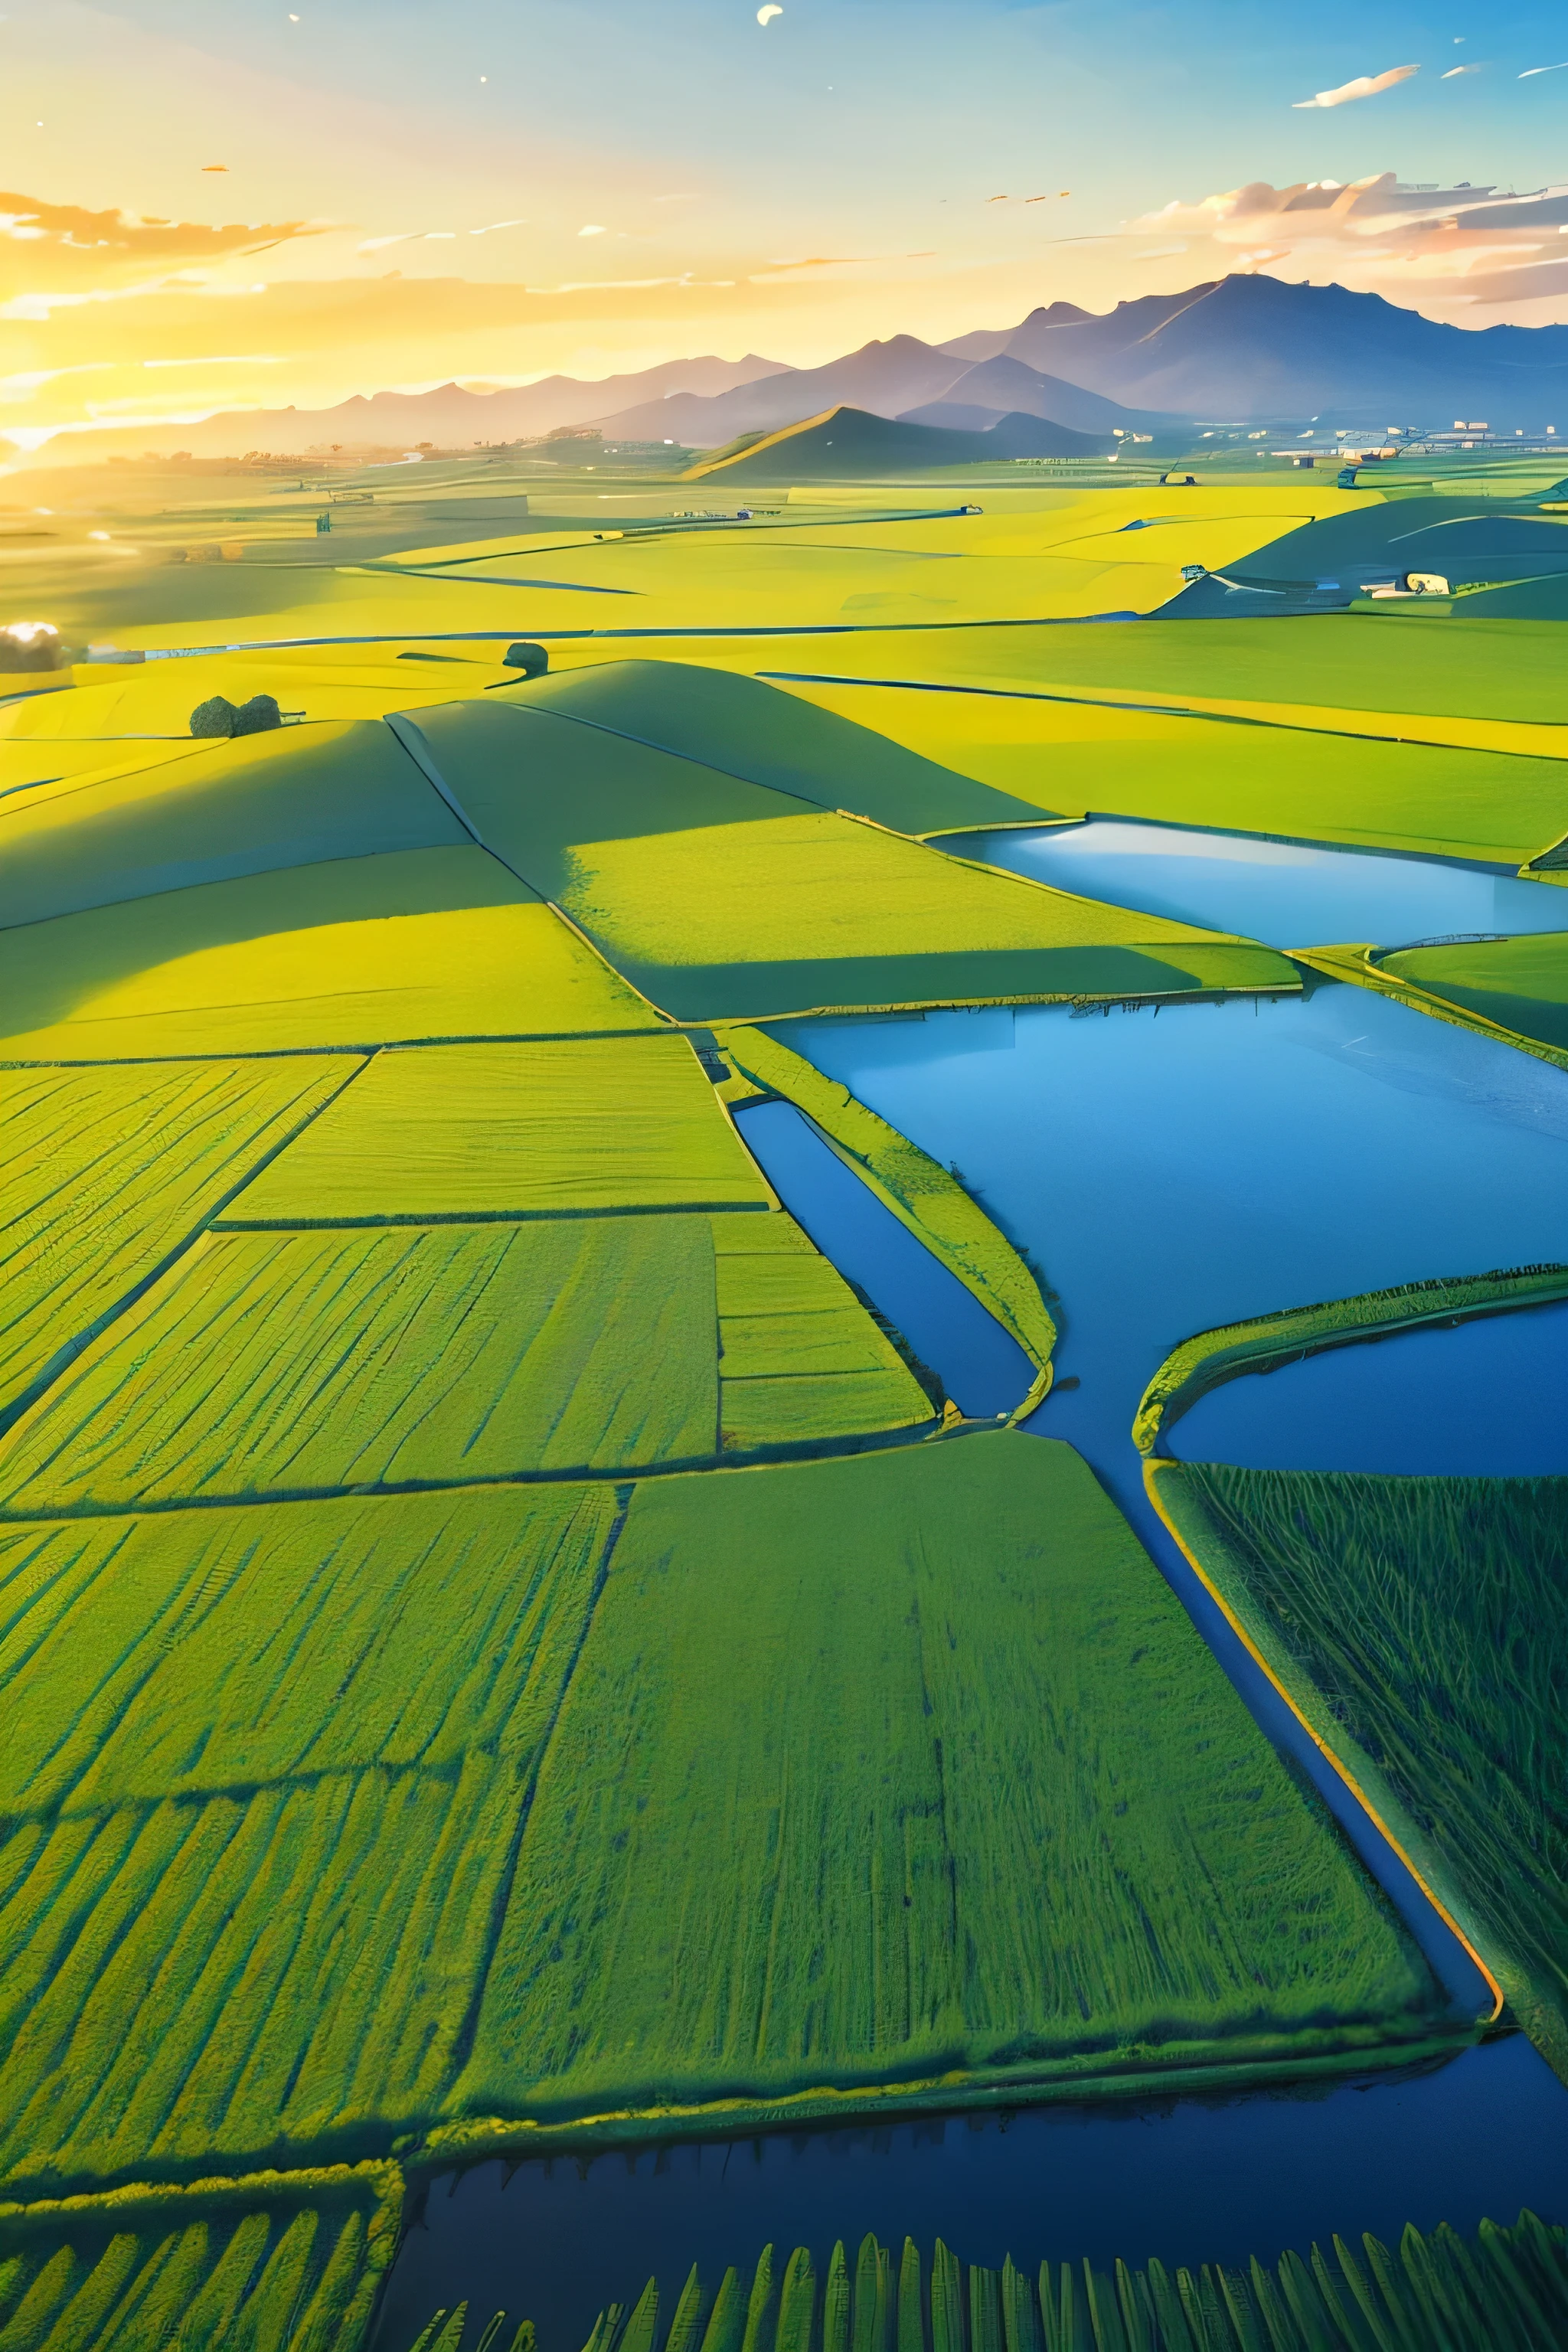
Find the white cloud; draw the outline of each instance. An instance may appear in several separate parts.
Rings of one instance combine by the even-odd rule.
[[[580,237],[598,236],[607,233],[604,225],[589,224],[581,227],[577,233]]]
[[[1517,77],[1521,79],[1533,78],[1539,75],[1554,72],[1560,70],[1568,69],[1568,60],[1557,64],[1527,69]]]
[[[1375,96],[1412,77],[1419,71],[1418,65],[1407,65],[1392,68],[1375,77],[1361,76],[1329,90],[1320,91],[1308,100],[1295,102],[1294,110],[1335,108],[1345,103]]]
[[[1394,301],[1428,308],[1458,303],[1518,301],[1557,294],[1565,266],[1554,250],[1551,260],[1534,261],[1568,226],[1568,184],[1517,194],[1487,184],[1411,184],[1386,172],[1344,184],[1327,180],[1279,187],[1259,181],[1192,203],[1179,201],[1124,225],[1128,238],[1174,232],[1208,246],[1213,271],[1265,266],[1284,275],[1381,292]]]

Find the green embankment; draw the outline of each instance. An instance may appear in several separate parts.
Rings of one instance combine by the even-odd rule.
[[[0,1071],[0,1098],[6,1131],[4,1236],[0,1244],[0,1424],[10,1417],[62,1352],[78,1348],[207,1222],[258,1166],[327,1103],[360,1066],[351,1058],[321,1056],[289,1060],[178,1062],[146,1067],[34,1068]]]
[[[245,2352],[358,2352],[366,2338],[380,2284],[395,2251],[403,2193],[402,2174],[392,2163],[201,2180],[183,2189],[128,2187],[100,2195],[25,2206],[0,2205],[0,2344],[8,2352],[157,2352],[157,2347],[245,2347]]]
[[[1261,1738],[1183,1612],[1081,1460],[1064,1445],[1004,1432],[824,1465],[645,1481],[637,1491],[540,1777],[451,2124],[428,2136],[427,2159],[840,2114],[1283,2076],[1451,2045],[1457,2021],[1390,1913]]]
[[[964,2265],[939,2238],[928,2269],[916,2244],[907,2238],[896,2265],[891,2248],[868,2234],[851,2258],[837,2242],[821,2279],[805,2247],[781,2262],[771,2242],[763,2252],[748,2294],[733,2267],[714,2285],[692,2266],[672,2307],[651,2279],[636,2305],[608,2304],[594,2326],[584,2352],[1534,2352],[1568,2336],[1568,2234],[1525,2210],[1511,2228],[1486,2221],[1468,2238],[1444,2224],[1426,2234],[1408,2225],[1393,2250],[1368,2233],[1355,2248],[1338,2236],[1304,2257],[1291,2250],[1268,2263],[1180,2265],[1041,2262],[1037,2271]],[[437,2315],[408,2352],[503,2352],[502,2314],[469,2338],[467,2305]]]
[[[1133,1423],[1133,1440],[1145,1457],[1159,1454],[1168,1427],[1210,1390],[1242,1374],[1264,1373],[1327,1349],[1370,1340],[1426,1325],[1443,1325],[1568,1297],[1568,1265],[1546,1265],[1429,1280],[1286,1310],[1195,1335],[1175,1349],[1149,1382]]]
[[[1521,934],[1510,939],[1382,953],[1372,944],[1332,945],[1293,951],[1293,960],[1328,976],[1391,998],[1421,1013],[1493,1039],[1559,1066],[1568,1066],[1568,933]]]
[[[633,986],[677,1020],[760,1019],[820,1009],[1090,995],[1114,997],[1296,988],[1300,978],[1286,960],[1253,942],[1081,898],[962,861],[870,822],[853,822],[797,796],[529,706],[490,703],[454,702],[403,722],[485,844],[546,899],[560,906]]]
[[[174,890],[0,931],[0,1057],[16,1061],[142,1060],[184,1054],[265,1054],[492,1035],[547,1035],[660,1029],[660,1018],[505,866],[474,845],[357,856]]]
[[[806,1115],[890,1211],[969,1288],[1016,1339],[1036,1368],[1037,1378],[1013,1417],[1018,1421],[1033,1411],[1048,1391],[1057,1329],[1035,1276],[991,1220],[948,1171],[856,1099],[844,1087],[761,1029],[738,1025],[722,1031],[723,1048],[739,1072],[763,1091],[792,1102]]]
[[[770,1207],[773,1195],[738,1139],[684,1037],[666,1036],[430,1047],[377,1054],[354,1085],[234,1202],[224,1222],[231,1225],[377,1223],[711,1208],[752,1211]]]
[[[1510,1480],[1247,1471],[1216,1465],[1160,1464],[1159,1501],[1182,1541],[1314,1734],[1360,1785],[1501,1987],[1516,2017],[1559,2074],[1568,2080],[1568,1603],[1562,1571],[1568,1534],[1568,1479]]]

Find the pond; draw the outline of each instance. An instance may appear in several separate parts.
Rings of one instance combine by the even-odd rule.
[[[1435,936],[1568,929],[1568,890],[1477,864],[1344,850],[1124,820],[1092,819],[1083,824],[943,836],[940,845],[1069,891],[1181,920],[1247,935],[1280,949],[1352,941],[1395,946]]]

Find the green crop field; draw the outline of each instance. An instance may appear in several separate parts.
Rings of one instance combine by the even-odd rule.
[[[1568,1606],[1561,1572],[1568,1529],[1568,1481],[1377,1476],[1255,1471],[1186,1463],[1161,1467],[1160,1495],[1184,1538],[1324,1739],[1383,1802],[1408,1847],[1503,1984],[1517,2017],[1568,2080],[1568,1812],[1563,1801],[1568,1748],[1562,1693],[1568,1675]]]
[[[903,2084],[944,2099],[1136,2081],[1153,2067],[1189,2068],[1215,2082],[1358,2051],[1375,2061],[1452,2030],[1426,1966],[1264,1742],[1129,1530],[1070,1448],[1005,1433],[838,1463],[640,1484],[542,1770],[457,2104],[468,2114],[532,2123],[656,2111],[665,2129],[721,2102],[892,2101]],[[451,2154],[496,2145],[495,2127],[458,2125],[431,2144]]]
[[[363,1083],[242,1193],[225,1218],[229,1224],[333,1223],[701,1208],[763,1209],[771,1198],[683,1038],[647,1038],[432,1047],[380,1054],[364,1068]]]
[[[0,679],[0,2352],[363,2352],[405,2200],[454,2163],[964,2110],[1321,2087],[1435,2066],[1480,2036],[1301,1774],[1269,1741],[1086,1459],[1060,1441],[964,1421],[879,1291],[872,1306],[782,1206],[731,1114],[743,1101],[793,1102],[843,1165],[1026,1351],[1040,1404],[1077,1307],[1045,1227],[1037,1266],[960,1178],[805,1058],[799,1015],[1054,1002],[1060,1012],[1301,991],[1301,965],[1255,939],[1047,887],[963,855],[969,836],[1096,812],[1531,868],[1548,901],[1568,830],[1556,627],[1432,607],[1416,627],[1373,608],[1248,627],[1171,618],[1184,579],[1382,509],[1307,476],[1164,488],[1125,469],[781,496],[744,522],[693,517],[691,484],[637,485],[540,458],[543,517],[509,495],[473,518],[432,504],[464,467],[377,470],[317,543],[319,486],[148,489],[131,541],[0,548],[97,658]],[[1379,1805],[1555,2063],[1565,2063],[1560,1482],[1295,1480],[1155,1462],[1157,1498],[1307,1718]],[[992,2271],[801,2250],[758,2278],[605,2316],[597,2352],[1427,2352],[1408,2312],[1441,2309],[1455,2352],[1552,2338],[1560,2240],[1521,2229],[1226,2272]],[[1558,1055],[1563,985],[1552,938],[1302,960]],[[1556,1295],[1562,1269],[1537,1267],[1237,1324],[1176,1351],[1145,1400],[1144,1447],[1211,1376],[1381,1327]],[[276,698],[278,730],[216,740],[187,732],[203,700]],[[424,2352],[464,2352],[450,2312]]]
[[[17,1061],[131,1061],[185,1054],[292,1052],[490,1034],[555,1035],[660,1027],[654,1011],[497,860],[472,845],[353,857],[177,889],[0,931],[0,1055]]]
[[[1115,1512],[1070,1449],[1002,1433],[843,1462],[643,1481],[568,1484],[20,1523],[0,1531],[5,1624],[4,2026],[9,2054],[0,2163],[17,2187],[364,2154],[413,2129],[454,2150],[624,2107],[632,2134],[711,2102],[1040,2095],[1170,2077],[1220,2084],[1441,2049],[1467,2032],[1367,1882],[1279,1764]],[[983,1575],[971,1531],[985,1511]]]
[[[783,1215],[761,1219],[721,1216],[711,1219],[720,1346],[721,1444],[731,1451],[790,1443],[824,1442],[860,1431],[912,1427],[931,1421],[931,1402],[832,1265],[815,1250],[793,1221]]]
[[[1079,2263],[1045,2259],[1035,2272],[1006,2258],[1000,2271],[962,2263],[938,2237],[928,2266],[909,2237],[899,2258],[869,2233],[851,2258],[837,2241],[821,2277],[805,2246],[781,2262],[773,2243],[765,2245],[747,2290],[732,2266],[714,2284],[693,2264],[672,2307],[651,2278],[636,2304],[610,2304],[599,2314],[584,2352],[1363,2352],[1431,2345],[1450,2352],[1532,2352],[1568,2327],[1568,2241],[1526,2210],[1510,2230],[1485,2221],[1469,2239],[1445,2225],[1425,2235],[1411,2224],[1393,2250],[1367,2232],[1354,2249],[1337,2234],[1327,2247],[1247,2264]],[[467,2304],[437,2314],[408,2352],[503,2351],[502,2315],[472,2336]]]
[[[795,685],[791,691],[1037,806],[1043,816],[1110,815],[1521,865],[1561,838],[1568,825],[1568,773],[1559,759],[1543,755],[1545,727],[1530,729],[1531,748],[1503,751],[1463,739],[1483,729],[1454,726],[1460,741],[1443,743],[1444,719],[1428,722],[1436,741],[1410,740],[1419,726],[1396,712],[1363,716],[1305,697],[1331,691],[1306,662],[1301,680],[1239,678],[1240,686],[1277,685],[1281,700],[1244,702],[1245,722],[1207,715],[1220,689],[1209,667],[1194,657],[1184,683],[1174,662],[1159,657],[1173,635],[1185,646],[1205,624],[1139,631],[1138,646],[1152,637],[1151,678],[1085,676],[1052,631],[1037,684],[1014,631],[993,633],[987,645],[922,646],[905,667],[896,649],[834,646],[830,659],[803,641],[768,655],[783,674],[828,672],[826,681]],[[961,689],[939,694],[919,689],[938,665]],[[1264,635],[1332,625],[1278,621]],[[906,686],[853,682],[858,672],[870,680],[906,677]],[[1198,696],[1197,708],[1161,708]]]
[[[396,2167],[384,2163],[208,2180],[174,2190],[134,2186],[98,2196],[0,2208],[0,2342],[8,2351],[153,2352],[155,2347],[232,2347],[264,2352],[358,2352],[366,2339],[380,2285],[395,2250],[404,2185]]]
[[[478,1482],[531,1474],[613,1470],[712,1458],[721,1443],[727,1450],[826,1440],[930,1422],[932,1406],[842,1279],[785,1215],[560,1217],[476,1225],[222,1233],[207,1236],[70,1369],[0,1447],[0,1510],[24,1517],[143,1504]]]
[[[4,1231],[0,1237],[0,1416],[7,1415],[65,1352],[76,1349],[193,1236],[264,1161],[332,1097],[360,1066],[342,1056],[280,1062],[187,1062],[132,1070],[114,1067],[0,1069],[6,1136]]]
[[[8,1621],[3,1992],[8,2093],[0,2136],[5,2177],[33,2186],[144,2170],[187,2179],[223,2161],[310,2161],[321,2153],[384,2151],[396,2132],[442,2112],[463,2054],[539,1763],[594,1606],[620,1511],[616,1487],[605,1483],[58,1522],[0,1533]]]

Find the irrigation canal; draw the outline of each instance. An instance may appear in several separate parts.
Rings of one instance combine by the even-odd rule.
[[[1090,1013],[1046,1008],[788,1024],[787,1040],[961,1178],[1045,1274],[1060,1328],[1056,1388],[1027,1426],[1077,1445],[1127,1514],[1270,1738],[1302,1761],[1459,2000],[1485,2006],[1475,1967],[1234,1639],[1147,1503],[1130,1428],[1144,1383],[1177,1340],[1239,1317],[1433,1276],[1568,1256],[1568,1073],[1350,985],[1326,985],[1303,997]],[[1552,2219],[1568,2214],[1568,2091],[1517,2033],[1421,2074],[1347,2081],[1332,2089],[1106,2108],[1059,2108],[530,2162],[437,2177],[388,2284],[374,2352],[401,2352],[438,2304],[533,2317],[545,2352],[574,2352],[607,2296],[633,2297],[654,2272],[672,2296],[688,2264],[751,2267],[763,2242],[812,2244],[823,2267],[835,2237],[947,2238],[966,2260],[1267,2258],[1327,2235],[1511,2218],[1525,2204]],[[1346,1349],[1211,1392],[1176,1427],[1180,1454],[1269,1466],[1521,1475],[1568,1471],[1568,1307],[1554,1307]],[[1173,860],[1166,828],[1092,824],[1068,833],[1005,835],[1008,862],[1058,884],[1290,945],[1326,938],[1398,940],[1437,931],[1568,928],[1568,898],[1486,871],[1185,835]],[[973,1414],[1006,1411],[1027,1385],[1022,1355],[789,1108],[742,1113],[743,1132],[789,1208]]]

